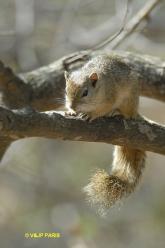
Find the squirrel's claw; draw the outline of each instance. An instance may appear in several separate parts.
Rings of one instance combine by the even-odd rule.
[[[85,113],[76,113],[75,111],[71,110],[67,111],[66,110],[65,115],[66,117],[73,116],[78,118],[79,119],[89,122],[90,122],[94,119],[92,117]]]
[[[66,110],[65,115],[66,117],[71,116],[76,116],[77,114],[75,111],[71,110],[67,111]]]
[[[88,115],[84,113],[80,113],[79,112],[78,117],[83,120],[88,120]]]
[[[77,116],[80,117],[82,120],[90,122],[94,119],[90,118],[92,117],[90,116],[89,115],[84,113],[81,113]]]
[[[110,114],[109,116],[113,117],[116,116],[121,115],[121,113],[119,109],[114,109]]]

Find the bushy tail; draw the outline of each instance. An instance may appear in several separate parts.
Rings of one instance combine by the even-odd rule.
[[[143,170],[145,163],[145,152],[140,150],[136,150],[125,147],[115,146],[113,166],[110,174],[109,174],[103,170],[98,170],[91,179],[91,181],[84,189],[89,199],[94,205],[98,205],[100,209],[107,209],[113,205],[122,198],[128,196],[135,188],[139,180]]]

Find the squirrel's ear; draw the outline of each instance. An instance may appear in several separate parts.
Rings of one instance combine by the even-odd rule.
[[[69,72],[68,71],[64,71],[64,76],[66,81],[68,81],[69,77]]]
[[[89,77],[92,83],[92,86],[95,87],[98,80],[98,76],[97,73],[92,73]]]

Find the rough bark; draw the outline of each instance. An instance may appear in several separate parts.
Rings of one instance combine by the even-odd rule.
[[[85,121],[81,119],[73,117],[65,117],[64,115],[52,111],[44,112],[39,112],[26,110],[18,110],[16,111],[3,108],[0,108],[0,126],[1,134],[15,140],[22,138],[33,137],[41,137],[57,139],[64,140],[83,141],[94,142],[102,142],[114,144],[119,145],[126,145],[135,148],[154,152],[158,153],[165,154],[165,127],[141,118],[138,120],[131,119],[126,121],[122,116],[100,118],[90,122]]]

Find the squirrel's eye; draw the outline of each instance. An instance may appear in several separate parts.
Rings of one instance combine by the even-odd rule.
[[[82,94],[82,97],[86,97],[88,94],[88,90],[86,88]]]

